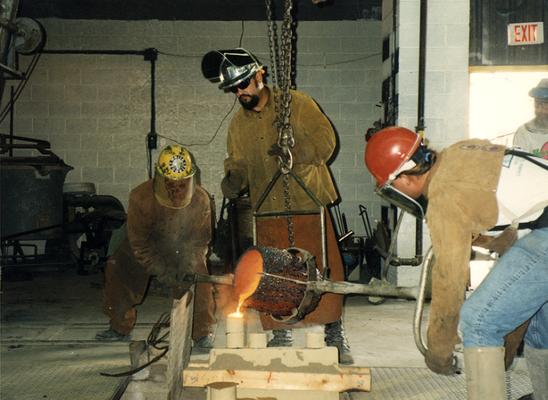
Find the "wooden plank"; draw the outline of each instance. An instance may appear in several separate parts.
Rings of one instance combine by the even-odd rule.
[[[183,399],[183,388],[181,372],[188,365],[190,358],[192,346],[191,332],[192,332],[194,293],[195,288],[194,285],[178,300],[174,299],[171,312],[167,374],[166,372],[168,391],[168,400],[179,400]]]
[[[312,390],[342,392],[351,390],[370,391],[371,385],[371,377],[369,368],[351,368],[355,372],[349,373],[342,368],[340,373],[325,373],[303,372],[247,370],[233,370],[227,369],[219,370],[187,368],[183,372],[183,385],[187,387],[203,387],[214,382],[235,382],[239,387],[272,390]]]

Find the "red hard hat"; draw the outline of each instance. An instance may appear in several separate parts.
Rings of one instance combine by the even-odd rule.
[[[414,132],[404,127],[391,126],[383,129],[374,134],[367,142],[364,157],[367,168],[376,180],[379,187],[384,185],[389,179],[392,174],[404,171],[398,171],[413,155],[421,143],[421,137]]]

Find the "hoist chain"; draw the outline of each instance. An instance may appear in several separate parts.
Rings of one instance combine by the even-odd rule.
[[[286,212],[291,212],[291,199],[289,187],[289,174],[293,165],[293,157],[291,150],[295,144],[292,127],[290,123],[290,111],[291,97],[290,88],[295,75],[292,71],[293,44],[292,19],[292,0],[284,0],[284,10],[281,33],[281,43],[279,43],[277,31],[277,24],[274,20],[272,10],[272,0],[265,0],[266,2],[271,65],[273,69],[272,79],[273,83],[273,91],[276,117],[274,122],[278,135],[277,144],[282,153],[278,158],[279,168],[283,175],[284,208]],[[289,246],[294,246],[294,228],[292,216],[287,216]]]
[[[279,49],[277,29],[277,24],[273,22],[273,19],[271,3],[272,0],[266,0],[267,20],[268,34],[270,55],[272,72],[271,76],[272,80],[273,87],[277,86],[279,70]]]

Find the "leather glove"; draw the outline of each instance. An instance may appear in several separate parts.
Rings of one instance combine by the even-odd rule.
[[[268,155],[273,156],[279,157],[283,156],[282,148],[277,145],[279,144],[275,143],[270,147],[270,148],[267,153]]]
[[[514,244],[517,239],[517,230],[514,226],[509,226],[497,236],[481,235],[481,234],[473,240],[473,246],[481,247],[490,251],[491,252],[496,252],[500,257]]]
[[[425,361],[429,369],[434,372],[439,374],[446,375],[451,375],[456,374],[459,370],[456,357],[452,354],[446,359],[440,359],[440,357],[433,354],[428,349],[425,355]]]
[[[171,270],[166,270],[162,273],[160,273],[156,275],[156,279],[161,283],[168,286],[172,287],[178,285],[178,281],[176,272]]]
[[[310,145],[302,145],[294,148],[290,150],[295,164],[317,164],[314,147]],[[268,155],[273,156],[283,156],[283,152],[276,142],[271,147],[268,152]]]
[[[233,199],[238,198],[242,190],[242,186],[244,182],[244,177],[240,174],[233,171],[229,171],[223,179],[221,183],[221,189],[224,196],[229,199]]]
[[[507,228],[501,233],[497,236],[486,246],[489,250],[497,253],[501,256],[514,244],[518,237],[517,233],[517,229],[511,226]]]

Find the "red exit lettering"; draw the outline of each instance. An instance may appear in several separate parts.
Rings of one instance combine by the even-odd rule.
[[[537,32],[538,24],[530,24],[526,25],[514,25],[514,32],[515,42],[521,43],[524,42],[535,42],[537,39]]]
[[[508,24],[507,34],[508,36],[508,46],[516,45],[520,46],[540,44],[544,43],[544,22],[520,22],[518,23]]]

